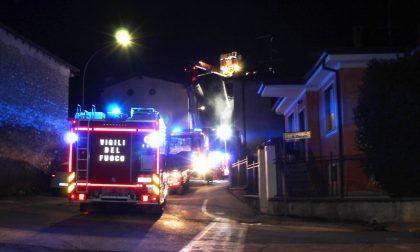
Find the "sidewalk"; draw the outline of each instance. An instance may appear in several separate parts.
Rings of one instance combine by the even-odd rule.
[[[420,223],[366,223],[347,221],[338,221],[315,218],[305,218],[289,216],[267,215],[259,212],[258,207],[255,203],[256,201],[258,204],[258,195],[247,195],[246,186],[228,188],[228,191],[239,200],[245,203],[255,211],[257,223],[263,225],[283,225],[287,226],[291,225],[296,226],[307,226],[307,225],[330,228],[334,227],[363,231],[372,231],[401,232],[420,233]],[[255,201],[253,205],[249,203]]]

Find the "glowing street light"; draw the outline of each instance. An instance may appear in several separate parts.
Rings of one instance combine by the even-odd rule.
[[[232,130],[230,126],[225,124],[223,124],[218,127],[217,126],[216,133],[217,137],[224,141],[224,156],[223,163],[224,169],[226,169],[228,161],[228,160],[226,157],[228,156],[227,149],[227,140],[231,137],[232,133]]]
[[[133,44],[132,37],[130,33],[125,29],[121,28],[116,31],[116,32],[114,36],[116,40],[116,44],[126,48]],[[95,51],[89,58],[86,63],[84,67],[82,78],[82,109],[84,110],[85,90],[85,77],[88,66],[94,57],[100,52],[106,49],[111,46],[116,45],[114,44],[109,44]]]
[[[219,138],[224,141],[225,153],[227,153],[227,141],[232,135],[232,130],[230,126],[228,125],[220,125],[216,130],[216,134],[218,137]]]
[[[223,140],[227,140],[231,137],[232,133],[231,127],[228,125],[221,125],[216,129],[216,133],[219,138]]]
[[[122,28],[118,30],[117,31],[115,34],[115,38],[118,44],[124,47],[126,47],[132,44],[132,38],[130,34],[126,29]]]

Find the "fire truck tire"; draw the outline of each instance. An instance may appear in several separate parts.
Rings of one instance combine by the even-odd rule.
[[[190,183],[189,179],[188,179],[185,184],[185,189],[186,191],[189,190],[190,186]]]
[[[159,205],[161,206],[153,206],[149,208],[148,207],[148,212],[152,215],[161,216],[163,213],[163,205]]]
[[[84,203],[80,203],[79,210],[82,214],[82,212],[87,212],[88,210],[88,204]]]
[[[176,189],[176,194],[178,195],[182,195],[184,191],[184,185],[181,185],[180,187]]]

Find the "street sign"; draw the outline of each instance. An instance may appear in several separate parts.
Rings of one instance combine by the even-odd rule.
[[[311,138],[311,132],[309,131],[303,131],[299,132],[289,132],[283,133],[283,136],[284,140],[302,139],[307,139]]]

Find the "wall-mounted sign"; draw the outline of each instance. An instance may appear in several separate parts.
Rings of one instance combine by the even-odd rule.
[[[311,138],[311,132],[309,131],[303,131],[299,132],[289,132],[283,133],[283,136],[284,140],[304,139],[308,139]]]
[[[100,148],[99,161],[102,162],[125,162],[126,159],[124,154],[123,149],[126,145],[126,140],[124,139],[106,139],[100,138],[99,140]]]

